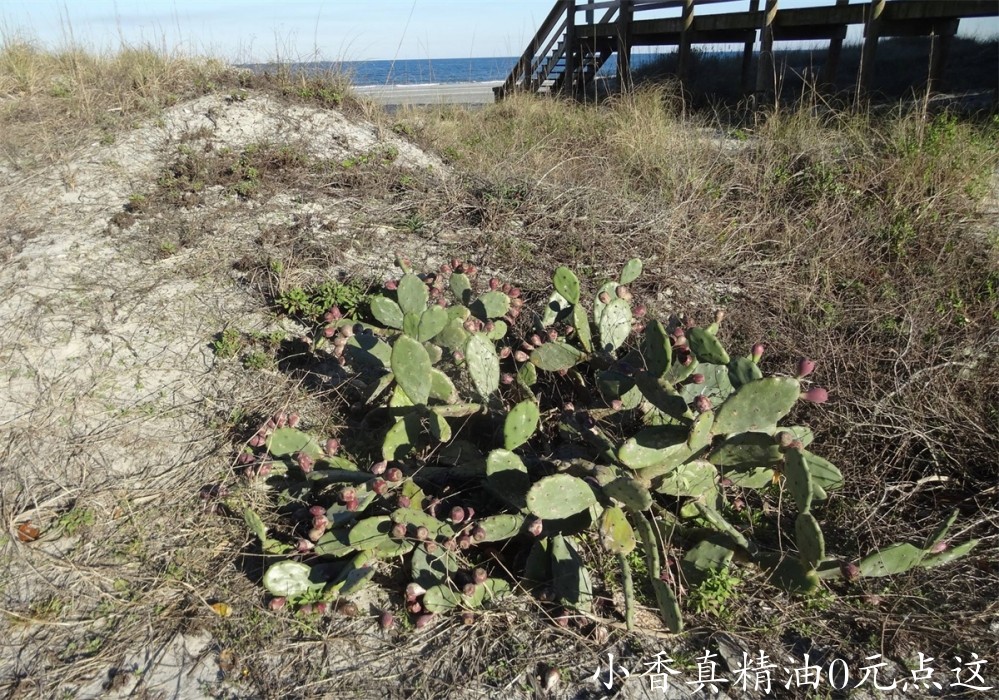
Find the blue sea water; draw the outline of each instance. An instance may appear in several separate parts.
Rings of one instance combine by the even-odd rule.
[[[347,61],[338,63],[322,62],[293,64],[292,69],[307,73],[322,72],[331,69],[341,70],[350,77],[354,85],[361,86],[428,84],[504,81],[517,62],[518,57],[489,57],[485,58],[452,58],[358,61]],[[601,71],[601,75],[613,75],[616,70],[616,57],[612,57]],[[633,58],[633,66],[654,58],[653,54],[636,54]],[[266,65],[257,64],[246,67],[260,71],[267,70]]]

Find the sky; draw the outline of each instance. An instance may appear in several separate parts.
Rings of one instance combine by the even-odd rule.
[[[35,0],[0,0],[0,37],[28,37],[54,49],[74,42],[95,49],[115,49],[123,45],[149,45],[169,51],[215,56],[238,62],[458,58],[520,55],[555,0]],[[962,20],[962,34],[999,35],[999,20]],[[804,6],[833,0],[783,0],[781,7]],[[732,1],[729,9],[742,9],[747,3]],[[723,11],[726,5],[713,5],[711,11]]]

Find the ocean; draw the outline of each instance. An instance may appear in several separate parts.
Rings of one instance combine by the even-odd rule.
[[[474,83],[504,81],[517,62],[518,57],[489,57],[485,58],[452,58],[357,61],[300,63],[291,65],[292,70],[308,73],[323,72],[332,68],[340,70],[347,74],[355,86],[418,85],[430,85],[448,83]],[[634,67],[655,58],[658,54],[635,54],[631,60]],[[616,70],[616,56],[610,59],[602,68],[600,75],[613,75]],[[244,67],[257,71],[264,71],[269,67],[265,64],[252,64]]]

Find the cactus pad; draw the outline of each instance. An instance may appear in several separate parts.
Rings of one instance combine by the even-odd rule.
[[[432,613],[445,611],[458,607],[462,605],[462,595],[445,584],[439,584],[427,589],[424,595],[422,604],[425,610]]]
[[[844,483],[842,475],[838,468],[827,460],[804,449],[802,453],[807,462],[810,474],[814,485],[818,485],[824,491],[829,491],[836,490],[842,487]]]
[[[466,305],[471,302],[472,294],[470,279],[464,273],[455,273],[450,276],[449,285],[453,295],[459,303]]]
[[[527,493],[526,504],[529,511],[544,520],[550,520],[566,518],[587,509],[597,501],[596,496],[591,486],[581,479],[567,474],[555,474],[536,481]]]
[[[678,466],[661,477],[653,480],[653,486],[657,492],[680,497],[701,497],[716,492],[716,484],[718,477],[718,473],[714,465],[706,461],[696,460]]]
[[[708,459],[715,465],[728,469],[738,469],[754,467],[767,467],[779,464],[783,458],[778,446],[770,436],[762,433],[743,433],[735,435],[724,440],[713,449]]]
[[[713,431],[717,434],[728,435],[750,431],[762,431],[773,430],[779,420],[789,412],[797,400],[800,393],[800,386],[796,379],[788,377],[769,377],[745,384],[725,401],[718,409]]]
[[[449,403],[454,403],[457,399],[458,394],[456,388],[447,375],[442,371],[435,369],[431,369],[430,376],[431,381],[429,395],[432,398]]]
[[[318,442],[310,435],[297,429],[284,427],[275,430],[267,441],[267,449],[271,456],[281,458],[303,452],[314,458],[321,457],[324,453]]]
[[[710,445],[712,438],[712,428],[714,420],[714,414],[709,411],[700,414],[696,417],[691,425],[690,433],[687,439],[687,445],[692,453],[696,453]]]
[[[372,334],[355,334],[348,341],[344,349],[344,355],[351,364],[380,369],[388,368],[391,361],[392,347]]]
[[[707,540],[702,540],[687,552],[682,561],[681,565],[686,577],[687,581],[695,584],[703,581],[713,573],[726,569],[734,556],[734,550],[723,545]]]
[[[730,381],[736,389],[753,381],[764,378],[758,366],[751,358],[742,357],[733,359],[729,362],[727,367]]]
[[[654,501],[648,489],[638,480],[625,476],[621,476],[603,486],[604,494],[620,502],[628,509],[636,513],[649,509]]]
[[[592,337],[588,315],[583,307],[577,303],[572,307],[572,324],[576,330],[576,335],[585,352],[593,352]]]
[[[601,350],[608,353],[615,352],[627,339],[632,331],[632,314],[630,304],[623,299],[615,298],[605,307],[598,323]]]
[[[431,375],[432,369],[430,358],[428,352],[419,341],[406,335],[402,335],[396,339],[392,349],[391,360],[391,367],[399,386],[414,404],[426,404],[430,395],[432,379]]]
[[[690,419],[692,416],[684,399],[668,382],[658,379],[653,372],[637,372],[635,376],[635,380],[642,395],[654,406],[667,415],[680,420]]]
[[[473,383],[477,391],[483,396],[489,396],[499,388],[500,372],[499,358],[491,341],[483,335],[477,334],[471,334],[465,346],[465,360]]]
[[[612,299],[616,299],[616,290],[619,285],[618,281],[610,281],[601,286],[594,297],[593,304],[593,312],[592,316],[594,324],[599,326],[600,320],[607,304],[599,300],[600,296],[605,293]]]
[[[425,545],[421,544],[414,548],[411,560],[411,577],[414,582],[427,589],[448,578],[457,572],[460,566],[455,554],[443,547],[438,546],[432,554],[427,552]]]
[[[618,451],[618,459],[628,467],[638,470],[654,467],[671,468],[677,466],[690,456],[690,451],[686,443],[688,435],[686,430],[671,426],[658,426],[643,429],[623,444]]]
[[[315,584],[310,580],[311,568],[307,565],[296,561],[286,560],[274,564],[269,567],[263,577],[263,584],[270,594],[277,597],[289,597],[293,598],[304,594],[314,589]]]
[[[784,477],[799,512],[803,513],[809,511],[813,497],[813,486],[808,464],[800,450],[790,449],[785,455]]]
[[[541,321],[542,326],[550,326],[569,317],[572,305],[566,298],[556,291],[551,294],[545,308]]]
[[[795,536],[800,558],[808,568],[815,569],[825,556],[825,546],[823,534],[817,521],[811,513],[803,512],[797,516],[795,524]]]
[[[527,442],[538,428],[540,414],[537,404],[532,400],[526,400],[517,404],[506,417],[503,430],[504,436],[504,447],[508,450],[513,450]]]
[[[954,547],[935,554],[927,554],[920,563],[919,566],[926,569],[934,568],[941,565],[948,563],[966,555],[979,544],[979,540],[973,539]]]
[[[803,564],[799,559],[792,557],[782,557],[781,555],[768,553],[759,557],[757,563],[769,572],[771,583],[780,587],[791,593],[800,594],[808,594],[816,590],[820,584],[819,576],[815,570]]]
[[[524,387],[528,388],[534,385],[537,381],[537,369],[535,365],[531,363],[525,363],[518,368],[517,377],[518,383]]]
[[[712,364],[725,365],[729,363],[730,357],[716,337],[705,329],[700,327],[695,327],[687,330],[686,335],[691,350],[699,362]]]
[[[521,509],[526,507],[525,497],[531,486],[531,481],[526,467],[517,455],[507,450],[495,449],[488,456],[486,466],[487,482],[490,488],[498,495],[516,508]]]
[[[641,353],[644,359],[647,371],[656,378],[662,377],[672,364],[672,348],[669,336],[661,322],[654,320],[649,323],[644,332],[641,345]]]
[[[508,295],[500,291],[494,291],[484,293],[471,303],[469,307],[473,315],[482,320],[499,318],[505,315],[510,307],[510,299]]]
[[[572,346],[559,341],[544,344],[531,353],[530,362],[539,369],[552,372],[570,369],[585,358],[584,353]]]
[[[343,558],[355,552],[357,548],[350,544],[348,537],[349,531],[345,529],[339,528],[327,532],[316,542],[314,552],[317,555],[338,558]]]
[[[634,379],[620,372],[612,370],[604,370],[597,375],[597,387],[604,399],[609,403],[614,400],[621,400],[623,409],[630,410],[635,408],[641,403],[642,394],[636,386]]]
[[[359,550],[373,549],[389,540],[392,523],[390,516],[373,516],[357,521],[348,533],[348,541],[350,545]]]
[[[592,582],[573,541],[569,538],[559,535],[550,539],[550,552],[552,559],[553,583],[556,596],[566,605],[584,612],[591,612],[593,596]]]
[[[428,342],[444,330],[450,320],[445,309],[437,305],[433,305],[422,312],[419,316],[416,334],[416,338],[421,342]]]
[[[620,277],[620,284],[625,285],[631,284],[636,279],[639,277],[642,271],[642,261],[638,258],[633,258],[626,263],[622,269]]]
[[[580,284],[576,275],[567,267],[561,266],[554,271],[553,282],[556,291],[566,299],[570,304],[578,304],[580,292]]]
[[[479,541],[486,542],[504,541],[514,537],[519,534],[525,524],[525,516],[517,514],[499,514],[479,519],[477,523],[485,532],[485,537]]]
[[[668,630],[676,635],[683,631],[682,615],[678,601],[675,594],[668,584],[650,572],[651,583],[654,591],[661,616]]]
[[[869,555],[859,562],[860,575],[867,577],[881,577],[905,572],[919,565],[926,553],[921,549],[911,544],[902,543],[890,546]]]
[[[630,524],[624,511],[617,506],[604,509],[598,523],[598,530],[603,546],[610,552],[618,554],[628,554],[635,548],[636,542],[634,530]]]
[[[399,305],[395,301],[383,296],[373,296],[370,301],[369,306],[372,314],[379,323],[388,328],[402,329],[403,325],[403,312]]]

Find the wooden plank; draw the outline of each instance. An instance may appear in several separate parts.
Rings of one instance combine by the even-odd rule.
[[[751,67],[754,50],[754,46],[756,39],[755,29],[752,40],[744,42],[741,70],[741,85],[743,94],[749,94],[753,91]],[[759,0],[750,0],[749,8],[749,12],[755,15],[759,10]]]
[[[631,58],[631,31],[634,18],[634,0],[622,0],[617,23],[618,28],[617,45],[617,74],[619,91],[630,91],[632,87]]]
[[[682,84],[687,84],[691,58],[691,51],[694,16],[694,0],[685,0],[682,10],[681,23],[681,38],[679,47],[678,66],[677,75]]]
[[[581,4],[577,4],[575,7],[576,12],[585,11],[591,14],[594,10],[608,8],[617,8],[620,4],[620,0],[606,0],[599,2],[592,2]],[[592,20],[588,19],[587,22],[592,24]]]
[[[940,88],[942,77],[953,36],[957,33],[960,19],[954,19],[948,26],[931,37],[930,58],[930,70],[927,90],[932,93]]]
[[[774,71],[773,45],[774,41],[773,25],[776,18],[778,7],[778,0],[767,0],[760,34],[760,47],[757,76],[756,93],[762,96],[775,94],[776,84],[776,77]]]
[[[820,77],[820,83],[827,85],[834,85],[838,71],[838,65],[842,52],[842,48],[844,37],[834,36],[830,40],[826,61]],[[847,5],[850,0],[837,0],[837,6]]]
[[[562,82],[561,89],[572,98],[575,94],[576,53],[579,42],[576,33],[575,10],[575,0],[562,0],[566,13],[564,72],[562,76]]]
[[[867,8],[868,15],[865,27],[865,36],[861,54],[860,73],[857,84],[858,94],[868,91],[872,78],[878,43],[880,36],[882,17],[887,0],[872,0]]]

